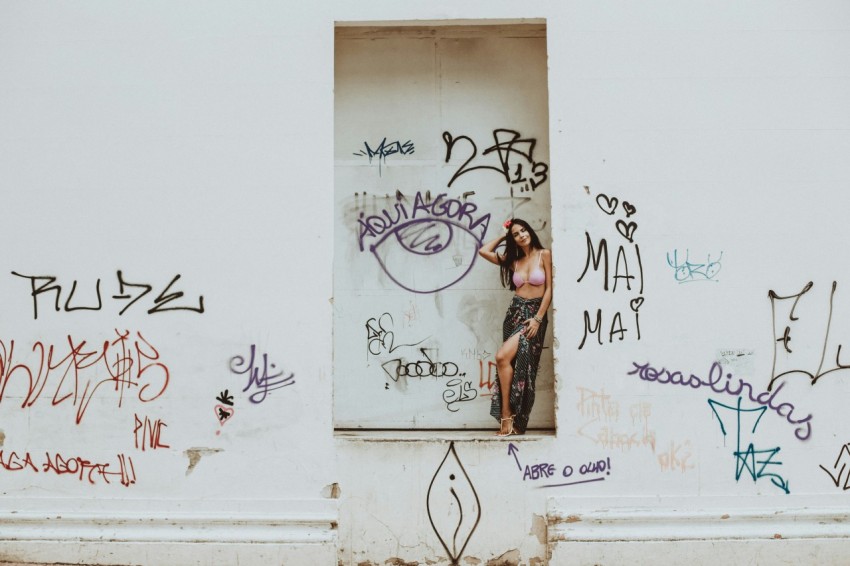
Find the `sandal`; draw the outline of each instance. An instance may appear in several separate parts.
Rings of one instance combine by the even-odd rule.
[[[519,434],[515,430],[513,424],[514,419],[514,415],[510,416],[511,417],[500,418],[500,428],[499,432],[497,432],[495,436],[500,437],[505,437]],[[510,422],[507,432],[502,433],[502,424],[505,420]]]

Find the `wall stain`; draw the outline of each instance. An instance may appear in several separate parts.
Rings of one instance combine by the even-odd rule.
[[[385,565],[390,566],[419,566],[419,562],[415,561],[411,562],[407,562],[402,559],[398,557],[391,557],[384,562]]]
[[[547,522],[545,517],[533,513],[532,520],[532,525],[529,534],[535,535],[541,544],[546,544],[547,540]]]
[[[502,555],[487,562],[485,566],[519,566],[520,557],[520,553],[518,549],[512,549],[502,554]]]
[[[544,566],[546,562],[545,559],[538,557],[532,557],[529,562],[529,566]]]
[[[464,562],[473,566],[475,566],[479,564],[483,561],[479,559],[474,557],[464,557]]]
[[[324,487],[321,493],[322,497],[326,498],[335,499],[339,499],[341,494],[341,490],[338,483],[335,482]]]
[[[569,515],[565,520],[566,523],[572,523],[579,522],[582,520],[580,516],[576,515]]]
[[[194,469],[203,456],[207,455],[211,455],[222,451],[222,449],[212,448],[191,448],[184,451],[184,455],[188,456],[189,464],[185,475],[188,476]]]
[[[5,435],[4,431],[0,430],[0,446],[1,448],[4,444],[5,440]]]

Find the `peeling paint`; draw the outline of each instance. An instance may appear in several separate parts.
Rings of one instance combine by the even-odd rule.
[[[4,431],[0,430],[0,446],[1,448],[4,444],[5,440],[5,435]]]
[[[721,517],[721,519],[729,519],[730,517],[730,515],[728,514],[723,514]]]
[[[583,519],[578,515],[569,515],[565,520],[566,523],[572,523],[579,522]]]
[[[777,533],[772,537],[775,539],[782,539],[782,535],[778,533]]]
[[[324,487],[321,493],[322,497],[326,498],[335,499],[340,499],[341,491],[339,487],[339,484],[335,482]]]
[[[391,557],[384,562],[385,565],[390,566],[419,566],[419,562],[415,561],[411,562],[407,562],[400,558],[396,557]]]
[[[475,566],[481,563],[483,561],[479,559],[474,557],[464,557],[464,562],[471,565]]]
[[[529,534],[536,536],[540,544],[546,544],[547,540],[547,522],[545,517],[533,513],[532,518],[532,525]]]
[[[518,549],[512,549],[502,554],[502,555],[487,562],[485,566],[519,566],[520,557],[520,553]]]
[[[184,451],[184,455],[188,456],[189,464],[185,475],[188,476],[194,469],[203,456],[207,455],[211,455],[222,451],[222,449],[212,448],[191,448]]]
[[[532,557],[529,562],[529,566],[544,566],[546,562],[544,558],[536,557]]]

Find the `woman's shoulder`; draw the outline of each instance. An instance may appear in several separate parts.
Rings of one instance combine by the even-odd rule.
[[[545,258],[546,257],[551,257],[551,252],[550,250],[545,248],[541,248],[540,250],[540,254]]]

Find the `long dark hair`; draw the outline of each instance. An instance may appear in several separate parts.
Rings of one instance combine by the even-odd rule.
[[[505,254],[500,257],[501,281],[504,287],[508,287],[511,290],[515,290],[516,286],[513,281],[513,276],[514,266],[517,260],[525,256],[524,252],[517,245],[511,232],[514,225],[519,225],[525,228],[529,233],[531,240],[531,246],[532,250],[542,250],[543,247],[536,233],[530,225],[525,221],[518,218],[513,218],[508,229],[508,234],[505,240]]]

